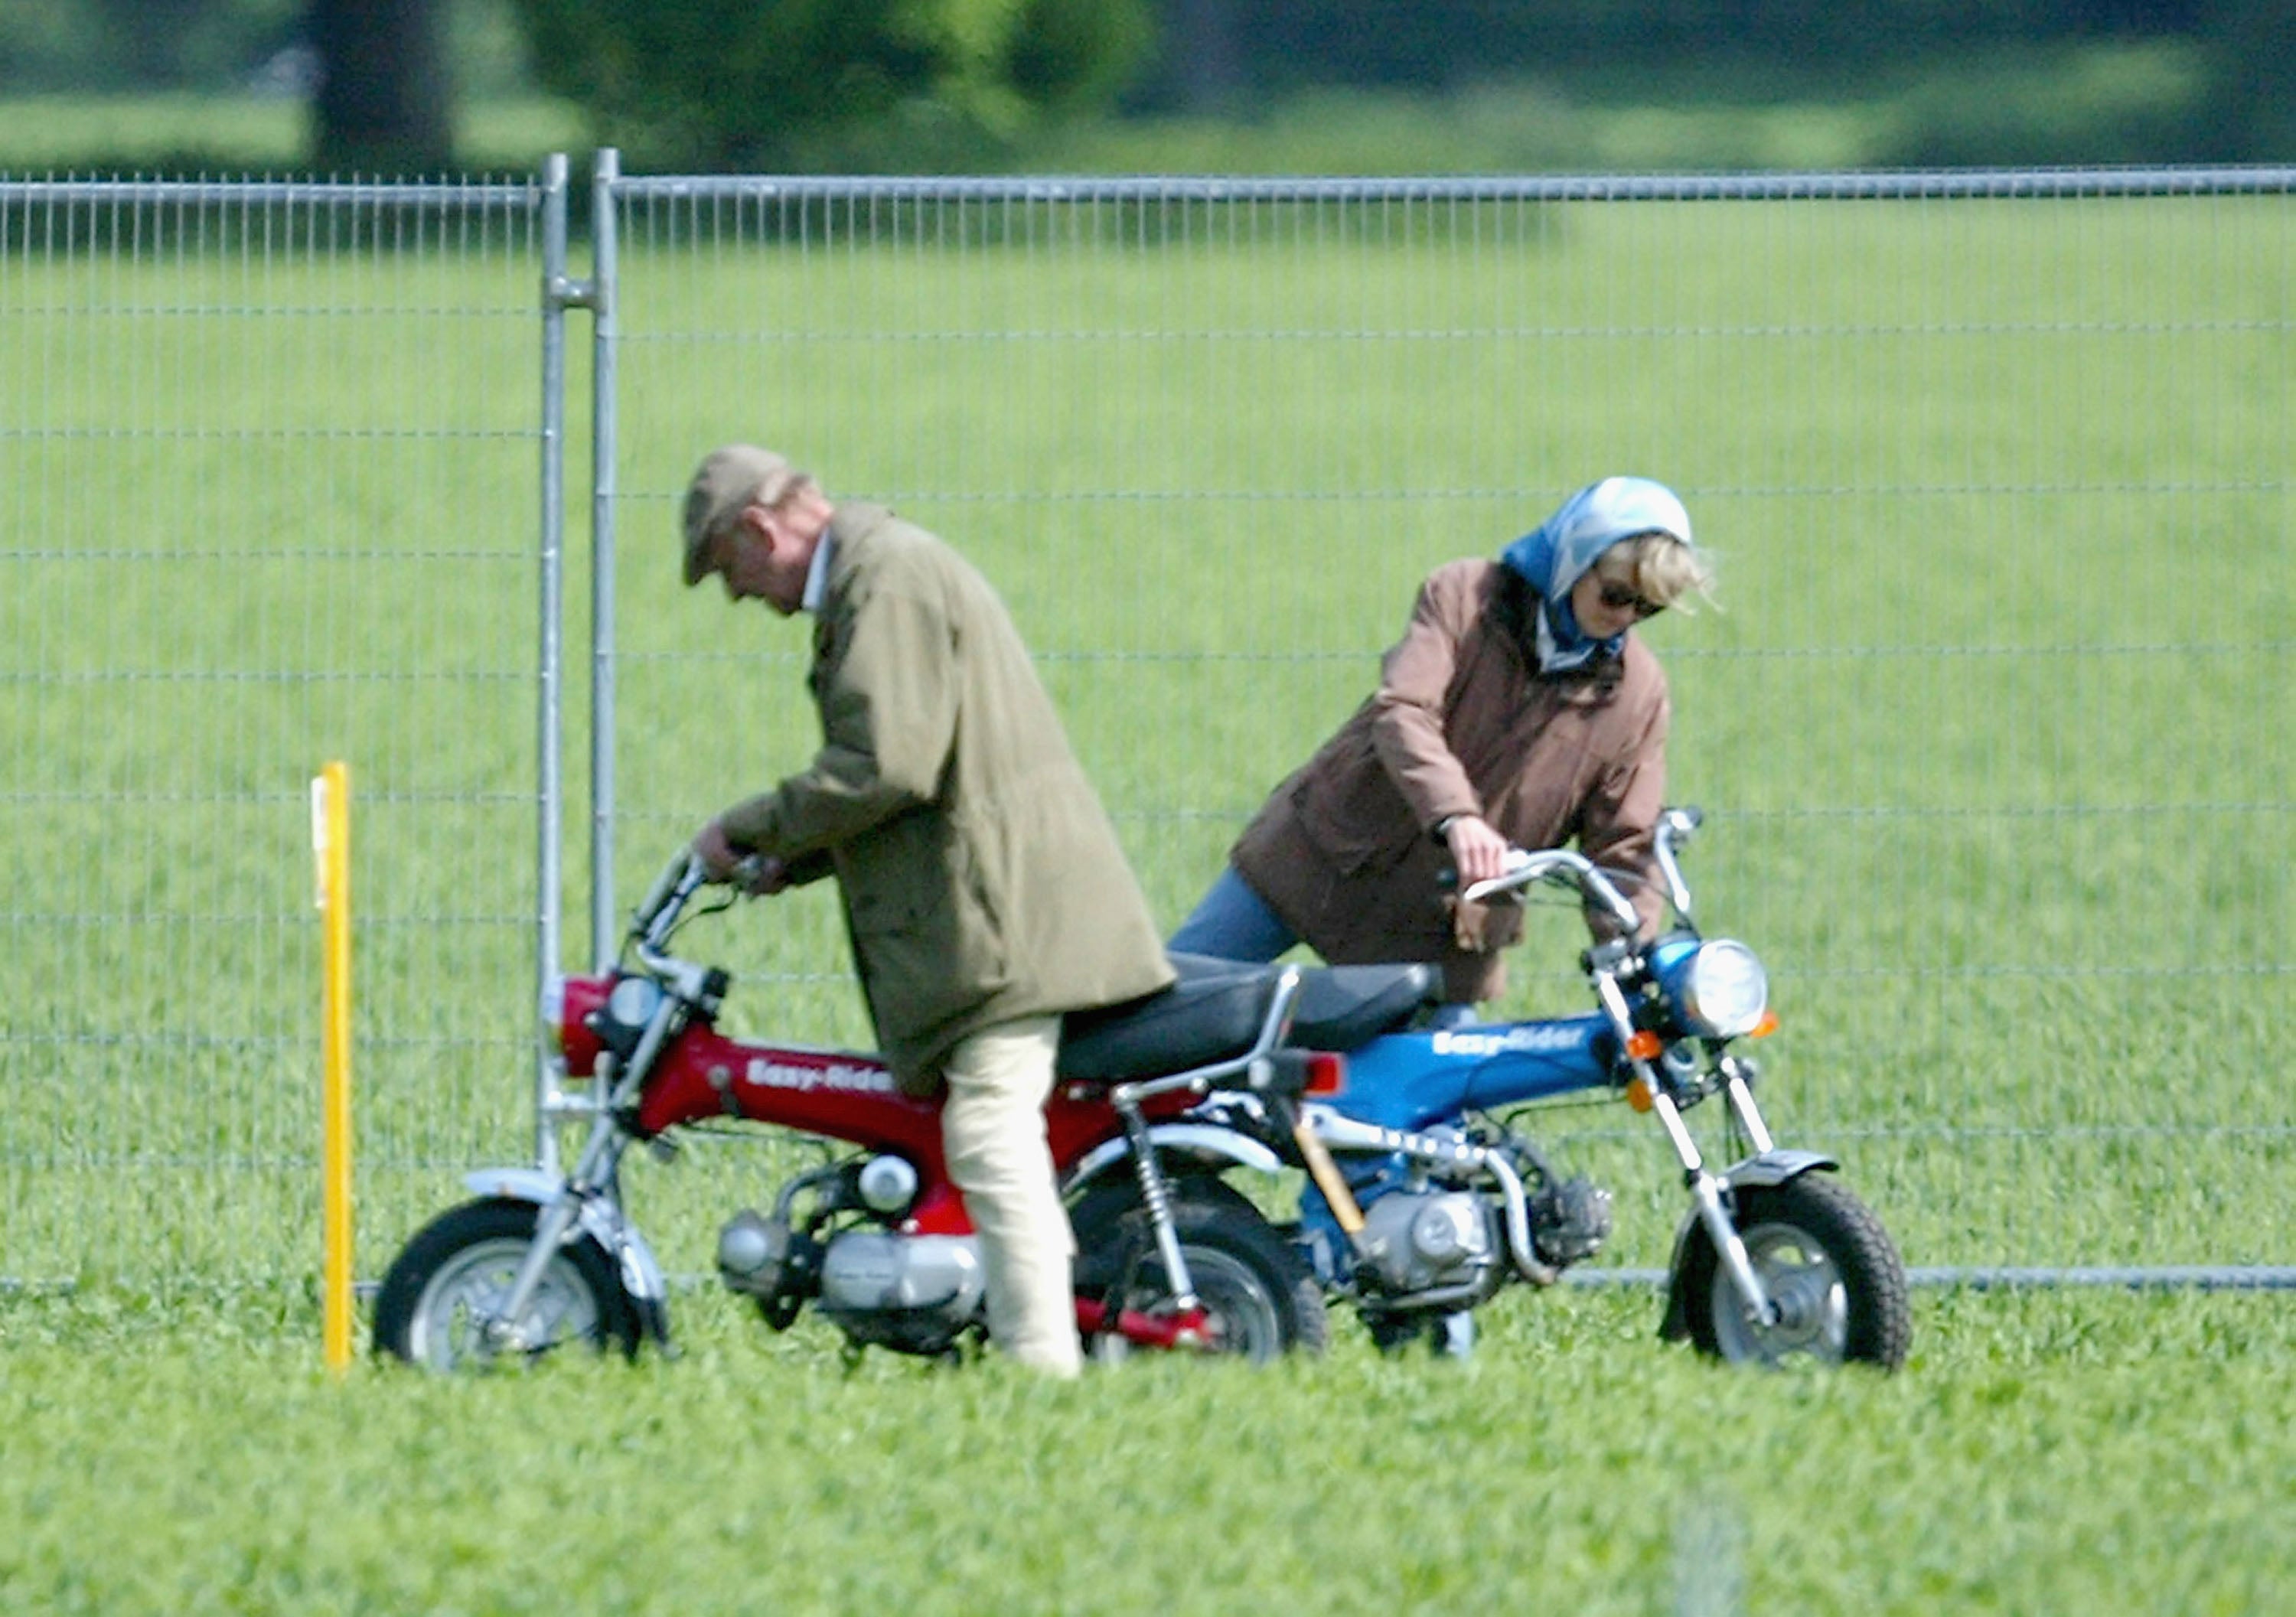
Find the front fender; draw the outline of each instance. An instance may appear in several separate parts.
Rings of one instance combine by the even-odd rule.
[[[659,1342],[668,1342],[667,1287],[663,1271],[641,1232],[625,1217],[617,1201],[596,1195],[583,1198],[578,1217],[580,1228],[614,1258],[621,1281],[638,1310],[646,1332]],[[465,1175],[464,1185],[480,1195],[543,1205],[554,1200],[565,1187],[563,1176],[529,1167],[479,1170]]]
[[[1773,1187],[1815,1170],[1838,1169],[1838,1161],[1824,1153],[1799,1149],[1775,1149],[1744,1159],[1722,1171],[1718,1177],[1725,1192],[1740,1187]],[[1668,1306],[1658,1334],[1665,1341],[1681,1340],[1688,1334],[1686,1303],[1680,1281],[1693,1242],[1705,1236],[1695,1206],[1687,1211],[1678,1227],[1668,1271]]]
[[[1242,1166],[1270,1173],[1280,1172],[1283,1165],[1269,1147],[1233,1129],[1211,1124],[1176,1122],[1150,1125],[1149,1140],[1160,1156],[1177,1156],[1214,1166]],[[1078,1161],[1063,1178],[1061,1188],[1065,1198],[1091,1185],[1113,1167],[1131,1161],[1129,1140],[1119,1135],[1099,1145]]]

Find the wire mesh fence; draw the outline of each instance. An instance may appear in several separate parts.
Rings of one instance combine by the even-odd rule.
[[[503,1074],[530,1060],[536,769],[538,191],[535,185],[45,183],[0,184],[0,702],[10,758],[0,826],[10,870],[0,960],[0,1274],[30,1279],[215,1280],[316,1272],[318,1235],[317,948],[308,782],[332,758],[351,762],[358,877],[356,1030],[364,1185],[372,1189],[502,1151],[525,1097]]]
[[[611,759],[566,862],[600,875],[581,958],[703,817],[810,754],[806,632],[677,584],[676,505],[694,461],[730,438],[783,449],[842,497],[885,499],[972,556],[1014,609],[1159,915],[1177,924],[1258,802],[1365,696],[1428,568],[1502,547],[1593,477],[1631,470],[1676,487],[1722,568],[1718,606],[1647,626],[1673,687],[1672,794],[1710,813],[1688,865],[1706,926],[1746,939],[1770,962],[1785,1028],[1759,1052],[1783,1137],[1833,1149],[1921,1268],[2273,1265],[2292,1150],[2276,1061],[2291,971],[2288,553],[2296,221],[2288,171],[2138,171],[1664,181],[836,181],[609,176],[594,218],[600,676]],[[356,770],[361,1268],[455,1196],[457,1169],[528,1154],[536,858],[554,607],[537,613],[536,533],[556,544],[536,332],[546,263],[539,186],[281,187],[0,185],[0,494],[11,893],[0,973],[0,1275],[298,1276],[317,1266],[316,976],[304,783],[331,756]],[[832,895],[810,889],[721,922],[736,1028],[808,1043],[867,1042]],[[1621,1264],[1657,1263],[1679,1197],[1659,1149],[1624,1112],[1594,1109],[1538,1124],[1620,1194]],[[672,1271],[705,1269],[718,1220],[759,1187],[750,1155],[707,1140],[693,1172],[634,1171],[636,1210]],[[1538,913],[1503,1009],[1578,1010],[1573,916]]]
[[[2096,172],[1665,180],[1210,181],[625,179],[611,185],[612,530],[628,535],[619,571],[614,838],[632,887],[709,812],[802,763],[813,744],[803,634],[680,592],[671,555],[684,477],[712,444],[748,438],[785,451],[839,494],[889,501],[972,555],[1013,604],[1167,927],[1183,917],[1262,798],[1367,694],[1424,571],[1452,556],[1495,554],[1585,481],[1625,470],[1669,481],[1721,561],[1720,607],[1646,627],[1673,683],[1672,794],[1710,813],[1690,866],[1705,925],[1746,938],[1770,959],[1786,1023],[1764,1064],[1786,1137],[1833,1148],[1898,1231],[1915,1268],[2274,1263],[2292,1146],[2273,1053],[2290,973],[2290,762],[2273,739],[2288,686],[2292,212],[2284,172]],[[826,894],[753,908],[728,939],[762,1030],[865,1038]],[[1620,1108],[1541,1119],[1621,1194],[1621,1261],[1660,1262],[1678,1196],[1657,1140]],[[1581,1009],[1574,915],[1538,916],[1504,1009]]]

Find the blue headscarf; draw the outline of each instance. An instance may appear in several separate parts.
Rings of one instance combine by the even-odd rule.
[[[1542,673],[1575,670],[1599,654],[1616,655],[1622,647],[1625,633],[1599,641],[1588,637],[1579,627],[1569,602],[1572,587],[1610,546],[1638,534],[1662,530],[1687,545],[1693,543],[1689,518],[1679,498],[1663,485],[1644,478],[1620,475],[1609,477],[1575,493],[1544,523],[1502,552],[1501,561],[1537,589],[1543,603],[1537,615],[1536,651]]]

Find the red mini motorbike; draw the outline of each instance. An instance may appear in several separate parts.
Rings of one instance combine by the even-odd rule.
[[[469,1174],[476,1195],[416,1232],[387,1271],[373,1325],[376,1350],[442,1372],[532,1357],[570,1342],[636,1350],[669,1338],[667,1280],[624,1202],[619,1171],[627,1149],[695,1125],[793,1129],[833,1145],[828,1161],[790,1178],[768,1204],[734,1212],[717,1243],[719,1276],[781,1331],[813,1302],[857,1351],[869,1346],[946,1358],[984,1336],[984,1276],[977,1241],[944,1161],[938,1104],[899,1094],[888,1066],[873,1055],[734,1040],[713,1025],[731,981],[726,971],[675,957],[668,945],[708,875],[699,860],[681,853],[637,909],[619,963],[605,975],[568,977],[550,997],[545,1033],[564,1080],[586,1080],[587,1137],[570,1173],[522,1165]],[[1324,1345],[1328,1328],[1317,1284],[1292,1244],[1219,1176],[1237,1165],[1272,1172],[1278,1161],[1262,1141],[1185,1115],[1207,1093],[1245,1088],[1288,1108],[1316,1076],[1307,1049],[1341,1047],[1411,1013],[1426,989],[1415,967],[1311,973],[1296,967],[1214,966],[1141,1002],[1068,1019],[1047,1113],[1050,1146],[1078,1240],[1076,1317],[1089,1351],[1104,1358],[1140,1349],[1210,1351],[1259,1358]]]

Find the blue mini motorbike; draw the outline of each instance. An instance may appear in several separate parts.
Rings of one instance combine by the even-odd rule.
[[[1293,1041],[1329,1047],[1332,1030],[1348,1030],[1342,1047],[1325,1047],[1308,1093],[1295,1101],[1229,1089],[1209,1092],[1193,1119],[1250,1135],[1307,1176],[1300,1235],[1330,1293],[1352,1303],[1382,1349],[1428,1340],[1456,1350],[1472,1338],[1472,1311],[1513,1280],[1543,1286],[1601,1249],[1611,1228],[1611,1194],[1581,1178],[1562,1178],[1536,1144],[1513,1127],[1529,1104],[1574,1092],[1611,1090],[1657,1123],[1677,1159],[1690,1202],[1674,1243],[1661,1335],[1729,1361],[1775,1363],[1795,1356],[1898,1368],[1908,1350],[1909,1320],[1905,1270],[1884,1226],[1836,1177],[1833,1158],[1776,1145],[1754,1098],[1756,1063],[1734,1046],[1774,1028],[1764,966],[1743,943],[1700,935],[1677,854],[1701,823],[1695,808],[1664,813],[1653,849],[1675,919],[1673,928],[1646,941],[1617,877],[1569,850],[1514,852],[1505,874],[1461,894],[1469,902],[1506,901],[1539,882],[1572,887],[1588,909],[1615,918],[1617,935],[1582,956],[1596,1008],[1582,1016],[1445,1026],[1431,1016],[1431,967],[1341,966],[1304,973]],[[1693,1137],[1688,1114],[1716,1099],[1731,1155],[1716,1168]]]

